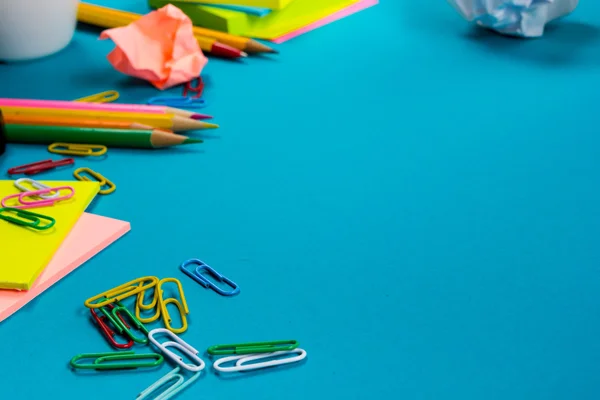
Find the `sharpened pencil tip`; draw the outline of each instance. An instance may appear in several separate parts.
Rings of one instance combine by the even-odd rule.
[[[195,114],[191,116],[191,119],[198,120],[211,119],[214,117],[207,115],[199,114]]]
[[[188,138],[181,143],[182,144],[192,144],[203,143],[203,140],[200,139]]]
[[[240,52],[241,57],[248,57],[248,54],[245,52]]]
[[[204,122],[204,128],[207,129],[214,129],[219,128],[219,125],[217,124],[212,123]]]
[[[251,39],[251,40],[248,41],[244,50],[248,53],[278,53],[277,51],[266,45],[260,42]]]

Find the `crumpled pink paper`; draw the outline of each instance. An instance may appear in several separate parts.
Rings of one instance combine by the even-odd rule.
[[[162,90],[197,78],[208,61],[202,52],[194,36],[191,21],[180,9],[169,4],[144,16],[127,26],[105,30],[100,35],[101,39],[110,38],[117,46],[107,57],[110,63],[119,71],[125,74],[147,80],[157,88]]]

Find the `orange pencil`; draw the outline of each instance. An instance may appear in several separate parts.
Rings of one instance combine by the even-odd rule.
[[[122,121],[116,120],[84,119],[79,118],[63,117],[33,116],[21,115],[8,115],[4,118],[6,123],[12,124],[25,125],[48,126],[62,126],[96,128],[119,129],[144,130],[151,130],[155,128],[152,126],[135,122]]]
[[[120,121],[129,123],[138,122],[155,128],[176,131],[186,131],[200,129],[217,128],[218,125],[178,116],[171,114],[157,114],[126,112],[121,112],[94,110],[79,110],[59,109],[39,107],[28,107],[0,106],[6,120],[8,117],[35,118],[63,118],[89,120]]]

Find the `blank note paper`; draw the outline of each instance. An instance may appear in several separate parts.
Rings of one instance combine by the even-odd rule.
[[[51,286],[115,241],[130,230],[130,223],[92,214],[84,213],[73,228],[46,268],[35,282],[29,291],[0,290],[0,322],[9,317]]]
[[[280,44],[299,36],[349,16],[364,10],[370,7],[377,5],[379,1],[377,0],[362,0],[357,3],[351,5],[335,13],[310,24],[279,37],[272,40],[275,44]]]

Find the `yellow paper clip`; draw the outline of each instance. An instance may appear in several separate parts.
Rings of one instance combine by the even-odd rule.
[[[93,181],[86,176],[81,176],[80,173],[85,172],[91,176],[97,181],[99,182],[101,187],[108,186],[106,189],[102,189],[97,193],[104,195],[112,193],[116,190],[116,185],[102,175],[86,167],[82,167],[75,170],[73,174],[76,179],[82,181]]]
[[[154,287],[158,284],[159,280],[156,276],[147,276],[145,277],[139,278],[123,284],[85,300],[84,305],[89,308],[100,308],[128,297],[135,295],[150,288]]]
[[[64,155],[85,156],[99,156],[104,155],[107,151],[107,147],[103,145],[74,144],[69,143],[54,143],[48,146],[48,151],[52,153]]]
[[[163,278],[157,285],[155,290],[158,292],[158,301],[160,312],[161,312],[164,324],[167,329],[174,333],[182,333],[186,331],[188,327],[187,320],[185,316],[189,311],[182,286],[179,280],[174,278]],[[161,285],[168,282],[174,282],[178,287],[181,302],[174,298],[163,299],[164,292]],[[173,328],[171,325],[172,320],[167,309],[167,304],[175,304],[179,311],[182,323],[182,328]]]
[[[139,321],[143,323],[150,323],[155,321],[161,316],[161,311],[160,307],[157,307],[158,299],[158,290],[155,288],[152,302],[148,306],[143,303],[145,296],[145,291],[140,292],[137,299],[135,308],[136,316]],[[153,316],[149,318],[145,318],[141,317],[141,310],[151,310],[153,309],[156,308],[156,312]]]
[[[85,97],[80,98],[73,101],[80,102],[103,103],[111,102],[116,101],[119,97],[119,92],[113,90],[109,90],[95,94]]]

